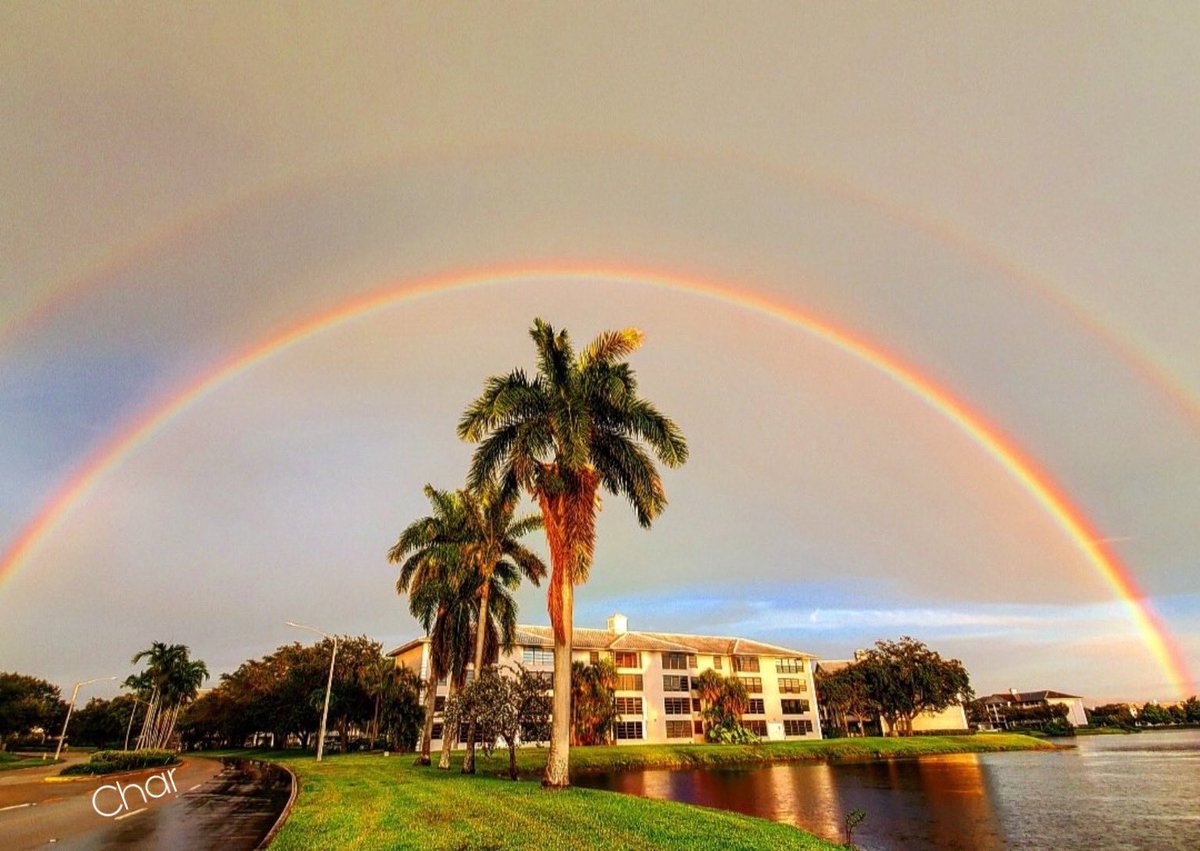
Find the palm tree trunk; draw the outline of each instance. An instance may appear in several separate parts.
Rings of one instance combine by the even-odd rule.
[[[551,739],[543,783],[546,787],[563,788],[569,785],[569,754],[571,723],[571,687],[572,655],[571,640],[573,632],[573,582],[565,575],[556,583],[552,575],[551,582],[551,593],[557,593],[560,607],[562,637],[557,630],[555,635],[551,731]]]
[[[418,757],[414,764],[425,766],[431,765],[431,750],[432,732],[436,702],[436,696],[438,685],[437,681],[433,676],[431,663],[427,679],[425,699],[425,715],[420,752]]]
[[[476,627],[476,637],[474,657],[474,669],[476,680],[480,677],[483,667],[486,628],[488,624],[488,612],[490,597],[491,576],[489,570],[484,580],[481,594],[479,614]],[[473,717],[468,726],[468,739],[467,750],[462,766],[461,772],[465,774],[475,774],[475,740],[476,724]]]
[[[441,753],[438,766],[439,770],[448,770],[450,766],[450,755],[453,744],[453,740],[457,738],[457,728],[451,730],[451,725],[444,723],[442,734],[442,744]],[[453,678],[450,678],[447,697],[447,705],[451,696],[455,693],[456,689]]]

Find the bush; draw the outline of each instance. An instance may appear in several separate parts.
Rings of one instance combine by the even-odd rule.
[[[88,762],[69,766],[60,773],[64,776],[77,774],[96,775],[131,770],[164,766],[178,762],[177,756],[173,752],[162,750],[145,749],[132,751],[98,751],[93,754]]]
[[[706,733],[706,738],[710,743],[727,744],[757,744],[761,742],[758,736],[743,726],[738,725],[733,727],[719,726],[710,727]]]

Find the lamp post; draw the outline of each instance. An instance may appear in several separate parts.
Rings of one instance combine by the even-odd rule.
[[[124,746],[124,750],[128,751],[129,738],[130,738],[132,723],[136,714],[136,706],[144,701],[131,696],[133,703],[130,718],[128,723]]]
[[[322,760],[328,710],[338,643],[336,635],[330,635],[313,627],[288,621],[286,625],[296,628],[310,631],[332,640],[333,646],[321,720],[319,730],[319,736],[317,746],[316,758],[318,762]]]
[[[61,752],[67,728],[80,687],[85,685],[104,680],[117,680],[116,676],[110,677],[100,677],[76,683],[74,687],[69,707],[58,742],[54,759],[58,761]]]

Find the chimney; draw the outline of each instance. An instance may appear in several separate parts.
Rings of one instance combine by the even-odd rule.
[[[627,623],[627,617],[619,613],[615,613],[607,620],[607,625],[608,631],[620,634],[624,634],[628,632]]]
[[[1009,691],[1011,697],[1015,700],[1019,699],[1020,693],[1014,688],[1010,688]]]

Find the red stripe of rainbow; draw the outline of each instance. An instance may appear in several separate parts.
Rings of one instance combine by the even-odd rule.
[[[1193,692],[1193,683],[1181,652],[1139,588],[1129,570],[1078,507],[1074,506],[1060,488],[1014,443],[959,400],[895,356],[841,328],[781,302],[728,285],[653,271],[572,265],[499,268],[459,273],[403,283],[351,300],[294,325],[246,349],[157,406],[94,453],[73,478],[60,489],[6,551],[0,561],[0,584],[15,573],[41,542],[94,487],[107,474],[197,401],[263,360],[326,329],[403,301],[445,292],[524,281],[582,282],[600,280],[648,285],[708,298],[765,315],[803,329],[873,368],[913,393],[963,432],[1012,475],[1080,549],[1088,561],[1125,606],[1143,642],[1181,698]]]

